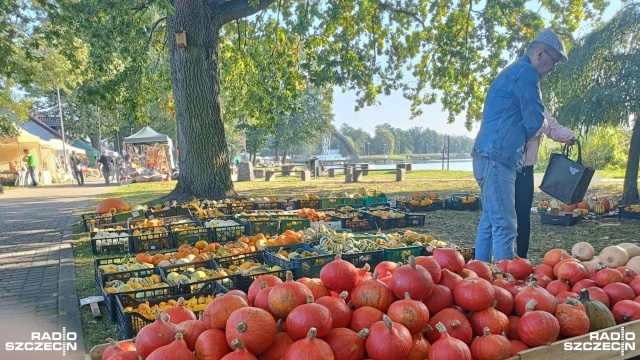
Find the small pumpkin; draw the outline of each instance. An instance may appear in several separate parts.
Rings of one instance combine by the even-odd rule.
[[[560,330],[560,326],[558,321],[553,315],[546,311],[541,311],[535,310],[537,303],[534,299],[530,299],[525,308],[526,312],[521,317],[518,323],[518,335],[521,341],[522,341],[529,346],[534,347],[548,344],[554,341],[558,337]]]
[[[248,307],[243,307],[236,310],[229,316],[225,329],[225,334],[228,344],[233,346],[232,342],[235,338],[241,340],[248,351],[255,355],[259,355],[266,351],[272,344],[277,333],[277,327],[276,322],[272,316],[266,311],[258,308]]]
[[[127,206],[127,203],[121,199],[115,198],[110,198],[100,201],[96,207],[96,213],[102,214],[103,213],[107,213],[111,211],[111,209],[115,209],[118,211],[120,211]]]
[[[586,313],[589,319],[590,323],[589,331],[596,331],[610,327],[615,326],[616,323],[612,313],[602,302],[590,299],[589,293],[585,288],[580,291],[580,302],[584,305]]]
[[[505,336],[493,334],[490,332],[489,328],[483,328],[483,335],[475,338],[471,345],[470,349],[473,359],[478,360],[483,360],[506,359],[511,356],[512,352],[510,341]]]
[[[465,342],[462,341],[449,335],[446,327],[441,323],[437,323],[435,326],[437,330],[440,334],[437,341],[434,342],[431,347],[428,354],[428,359],[447,359],[468,360],[472,359],[471,351]]]
[[[411,334],[422,330],[429,322],[429,311],[424,303],[416,300],[412,300],[409,293],[405,293],[405,297],[403,300],[399,300],[393,303],[388,309],[387,314],[392,321],[402,324],[408,329]]]
[[[375,323],[370,327],[370,333],[365,342],[366,353],[372,358],[381,359],[406,358],[409,354],[413,343],[411,334],[404,325],[394,322],[387,316],[383,314],[383,320]]]
[[[577,299],[571,298],[567,298],[565,302],[557,306],[554,314],[560,325],[560,334],[564,337],[571,337],[583,335],[589,332],[590,323],[584,306]]]
[[[324,341],[316,337],[316,329],[312,327],[309,331],[306,338],[294,342],[288,349],[284,358],[286,360],[297,360],[301,359],[312,360],[335,360],[331,347]]]

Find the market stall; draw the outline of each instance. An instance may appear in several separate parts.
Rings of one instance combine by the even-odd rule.
[[[153,181],[157,181],[166,180],[170,178],[171,171],[175,166],[173,155],[173,144],[171,139],[166,135],[158,133],[150,127],[146,126],[135,134],[124,139],[125,150],[126,154],[125,163],[123,167],[123,175],[131,177],[134,182]]]
[[[55,151],[52,146],[34,135],[29,133],[23,129],[19,129],[18,135],[11,137],[0,137],[0,172],[5,179],[17,179],[16,183],[20,183],[22,178],[26,179],[26,170],[22,168],[24,165],[22,160],[24,156],[23,151],[27,149],[36,156],[36,160],[38,165],[38,177],[42,179],[41,184],[50,184],[51,172],[55,172],[56,167],[54,155]]]
[[[97,167],[97,159],[98,159],[100,155],[100,151],[94,148],[89,144],[85,142],[80,140],[76,140],[72,145],[77,148],[80,148],[84,150],[87,156],[88,166],[93,168]]]

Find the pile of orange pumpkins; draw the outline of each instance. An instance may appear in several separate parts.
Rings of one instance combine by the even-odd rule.
[[[466,263],[460,253],[451,248],[434,249],[432,256],[410,257],[405,265],[384,261],[377,265],[372,273],[341,259],[340,255],[322,268],[318,279],[302,278],[294,281],[290,272],[285,281],[270,275],[259,276],[246,293],[234,289],[208,303],[199,320],[187,309],[178,306],[156,315],[156,320],[139,331],[134,344],[129,342],[109,347],[103,358],[135,359],[139,356],[147,360],[192,359],[208,360],[255,359],[294,359],[317,360],[344,359],[457,359],[506,359],[523,350],[545,345],[560,339],[577,336],[640,318],[640,276],[635,269],[624,267],[608,267],[603,264],[586,269],[580,261],[562,249],[552,249],[545,254],[543,264],[534,267],[527,259],[503,260],[494,265],[475,260]]]
[[[593,213],[597,215],[608,213],[618,207],[618,202],[604,198],[598,199],[587,199],[575,204],[564,204],[556,200],[552,200],[551,202],[543,201],[538,202],[538,211],[544,211],[556,209],[561,211],[570,212],[576,212],[584,216],[590,213]]]

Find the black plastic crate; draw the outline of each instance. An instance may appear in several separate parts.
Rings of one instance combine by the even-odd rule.
[[[248,234],[247,224],[236,224],[238,225],[221,226],[208,228],[209,232],[209,242],[216,242],[220,243],[233,242],[242,236]]]
[[[288,218],[290,219],[279,219],[279,229],[278,231],[280,234],[285,232],[287,230],[297,231],[302,230],[309,228],[311,223],[309,219],[303,218],[294,219]]]
[[[107,294],[104,290],[105,285],[111,281],[115,280],[119,280],[125,283],[132,277],[139,277],[141,278],[148,277],[154,274],[160,275],[158,268],[150,268],[135,270],[120,271],[102,274],[100,271],[99,266],[112,264],[117,265],[122,265],[128,263],[131,258],[127,256],[123,257],[113,257],[94,260],[94,268],[96,284],[102,294],[110,316],[111,320],[115,321],[116,312],[115,311],[115,294]],[[173,287],[166,291],[163,290],[159,293],[164,293],[171,296],[174,292]],[[136,292],[124,292],[127,293],[138,293]]]
[[[445,205],[446,209],[455,210],[468,210],[472,211],[479,210],[480,208],[480,203],[479,199],[476,199],[476,201],[471,203],[464,203],[459,199],[447,199]]]
[[[189,214],[185,215],[182,215],[167,217],[162,218],[165,228],[166,226],[169,230],[173,227],[179,225],[183,225],[194,224],[201,225],[200,220],[196,219]]]
[[[426,219],[426,215],[424,214],[406,214],[404,218],[404,222],[406,227],[421,227],[425,225]]]
[[[576,224],[583,218],[580,216],[576,213],[570,212],[560,212],[556,215],[546,212],[541,212],[541,222],[544,224],[554,225],[571,226]]]
[[[170,249],[175,247],[172,241],[171,233],[164,227],[158,227],[154,228],[144,228],[139,231],[157,231],[154,229],[163,229],[165,230],[141,235],[131,235],[131,244],[135,253],[147,252],[151,252]]]
[[[178,247],[183,244],[194,246],[197,241],[201,240],[205,240],[205,241],[209,239],[209,229],[198,225],[195,225],[199,227],[192,229],[181,229],[174,227],[170,230],[174,247]]]
[[[278,204],[278,209],[281,210],[288,211],[292,210],[297,209],[297,203],[298,202],[286,200],[288,201],[280,201],[276,204]]]
[[[353,217],[349,217],[331,216],[333,221],[340,221],[342,229],[350,229],[354,231],[365,231],[373,229],[375,224],[372,224],[371,220],[358,218],[359,219],[355,221]]]
[[[256,221],[251,221],[247,223],[248,229],[248,235],[254,235],[262,233],[266,236],[270,236],[272,237],[278,235],[279,225],[279,220],[258,220]]]
[[[145,301],[126,295],[120,295],[116,297],[116,321],[120,334],[123,339],[129,339],[133,337],[146,325],[151,323],[155,320],[147,318],[136,312],[125,312],[124,309],[128,307],[136,308]],[[150,307],[158,304],[172,300],[177,301],[181,296],[187,301],[195,297],[210,296],[214,299],[217,294],[226,293],[229,290],[216,283],[209,283],[204,286],[197,293],[188,295],[177,295],[147,300]],[[194,312],[199,319],[203,310]]]
[[[217,266],[227,269],[232,265],[238,266],[243,263],[249,261],[263,264],[269,266],[273,266],[267,262],[265,254],[262,250],[258,252],[250,253],[233,256],[217,258],[215,262]],[[240,272],[238,278],[240,282],[239,289],[246,293],[248,291],[249,287],[254,280],[261,275],[270,274],[280,278],[284,281],[286,278],[286,271],[292,269],[291,265],[287,267],[281,266],[281,270],[262,272],[254,274],[250,274],[245,272]]]
[[[230,214],[234,214],[243,212],[252,211],[255,209],[255,203],[253,202],[247,201],[244,201],[240,202],[233,202],[229,204],[230,206]]]
[[[298,200],[297,203],[297,209],[307,208],[314,209],[320,209],[321,207],[321,200],[319,199],[313,199],[309,200]]]
[[[231,213],[231,208],[230,203],[216,203],[206,202],[208,203],[202,205],[201,208],[204,210],[216,210],[221,213],[227,215]]]
[[[176,284],[177,288],[176,294],[193,294],[199,292],[207,283],[217,282],[226,288],[231,290],[236,289],[240,289],[241,285],[240,274],[234,274],[225,276],[217,277],[204,280],[194,281],[187,284]],[[212,270],[219,269],[217,264],[214,260],[208,259],[185,264],[174,265],[161,268],[160,272],[166,282],[171,283],[168,278],[169,273],[176,272],[189,276],[189,269],[197,270],[197,269],[202,268]]]
[[[98,225],[112,223],[112,213],[89,213],[87,214],[82,214],[81,216],[83,227],[85,231],[89,231],[94,227],[92,226]]]
[[[631,211],[624,209],[628,207],[627,205],[623,205],[618,207],[618,214],[619,218],[633,219],[637,219],[640,220],[640,212],[635,211]]]
[[[419,206],[413,205],[408,202],[404,202],[403,207],[407,210],[413,212],[427,212],[434,211],[439,209],[443,209],[445,208],[444,204],[446,203],[442,202],[432,202],[432,204],[428,206]]]
[[[394,248],[388,248],[384,247],[382,248],[384,256],[383,257],[384,261],[399,262],[404,263],[406,259],[410,256],[419,256],[422,252],[423,246],[409,245],[409,246]]]
[[[260,203],[256,202],[255,204],[254,202],[254,210],[258,211],[263,210],[278,210],[278,203],[276,202],[270,202]]]
[[[383,218],[379,216],[374,215],[370,215],[368,220],[375,225],[374,229],[385,229],[400,228],[405,226],[405,218]]]
[[[268,264],[272,266],[277,265],[284,269],[291,269],[296,280],[302,277],[309,277],[314,278],[319,277],[320,270],[326,263],[330,262],[335,258],[335,254],[328,254],[305,243],[291,245],[268,247],[264,253],[265,258]],[[316,256],[287,260],[285,260],[275,255],[280,248],[286,249],[289,253],[298,250],[316,252],[321,255]]]
[[[92,251],[93,255],[97,255],[122,254],[130,253],[132,249],[131,240],[131,236],[127,234],[126,236],[119,235],[117,238],[101,238],[91,237],[91,243]]]

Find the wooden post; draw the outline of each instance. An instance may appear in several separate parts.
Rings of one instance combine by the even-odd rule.
[[[363,175],[364,171],[362,170],[355,170],[354,174],[353,175],[353,182],[359,182],[361,179]]]
[[[353,169],[351,166],[347,166],[345,169],[345,181],[346,183],[350,183],[353,182]]]
[[[328,169],[328,177],[335,177],[335,170],[337,169],[333,168],[329,168],[331,169]]]
[[[397,168],[396,171],[396,181],[399,182],[405,181],[406,169],[404,168]]]
[[[365,176],[369,175],[368,174],[369,164],[367,163],[363,163],[362,165],[361,163],[361,168],[363,171],[362,175]]]

